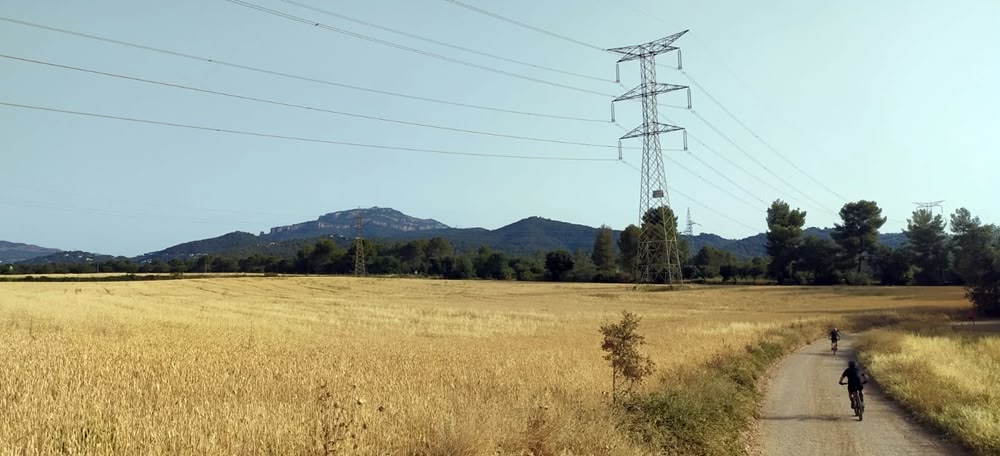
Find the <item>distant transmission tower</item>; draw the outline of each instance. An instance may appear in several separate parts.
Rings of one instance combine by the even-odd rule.
[[[618,63],[639,59],[641,70],[641,85],[616,98],[614,102],[640,98],[643,110],[643,123],[619,139],[644,137],[643,147],[642,172],[640,191],[640,231],[636,269],[636,283],[665,282],[670,285],[683,283],[674,216],[668,218],[666,208],[671,207],[659,138],[659,134],[685,129],[680,127],[659,122],[656,95],[689,88],[684,86],[656,82],[655,55],[678,50],[678,68],[682,68],[680,49],[670,45],[688,31],[681,32],[652,42],[631,46],[609,49],[609,51],[624,54]],[[685,151],[687,138],[684,130]],[[690,90],[688,96],[690,105]]]
[[[365,263],[364,242],[362,237],[363,229],[363,220],[361,212],[359,211],[356,213],[357,217],[357,233],[355,241],[355,257],[354,272],[356,276],[365,276],[367,275]]]
[[[934,213],[934,208],[938,208],[938,212],[943,218],[943,204],[944,200],[938,200],[940,201],[926,202],[914,202],[913,204],[917,205],[917,210],[925,210],[929,212],[933,215]]]
[[[687,214],[686,229],[684,234],[689,237],[694,237],[694,226],[700,226],[701,224],[697,222],[692,219],[691,214],[690,208],[687,208]]]

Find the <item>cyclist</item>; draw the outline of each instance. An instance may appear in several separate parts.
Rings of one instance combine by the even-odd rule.
[[[865,373],[858,367],[856,362],[852,360],[853,361],[849,361],[848,368],[843,372],[838,384],[843,385],[846,377],[847,381],[848,391],[851,399],[851,409],[855,408],[853,393],[856,391],[863,405],[864,400],[863,391],[863,385],[867,383],[867,378]]]
[[[838,342],[841,337],[839,330],[835,327],[829,333],[831,344],[831,349],[834,350],[836,349]]]

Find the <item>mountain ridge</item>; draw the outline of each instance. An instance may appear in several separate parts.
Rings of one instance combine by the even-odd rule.
[[[4,241],[0,241],[0,263],[15,263],[60,252],[60,249],[41,247],[36,245]]]
[[[339,211],[333,212],[322,215],[315,220],[270,228],[269,232],[265,235],[261,236],[273,241],[307,237],[313,237],[333,234],[347,236],[355,234],[359,215],[368,237],[376,237],[383,234],[399,232],[416,232],[448,229],[452,228],[434,219],[422,219],[410,216],[391,208],[371,207],[373,208]]]
[[[243,257],[259,254],[281,256],[293,256],[298,249],[321,238],[330,239],[343,247],[349,246],[357,234],[357,218],[361,216],[363,236],[367,239],[388,243],[440,237],[446,239],[459,251],[472,251],[484,245],[512,254],[527,255],[559,249],[571,250],[590,250],[598,228],[535,216],[530,216],[493,230],[482,228],[454,228],[432,219],[423,219],[410,216],[391,208],[372,207],[326,213],[311,221],[274,227],[257,235],[236,231],[212,238],[191,241],[129,258],[138,263],[196,257],[205,255]],[[710,233],[701,233],[694,236],[680,236],[688,243],[691,256],[706,245],[730,252],[738,258],[745,259],[765,255],[766,234],[762,233],[739,239],[729,239]],[[84,252],[64,252],[54,249],[49,253],[22,260],[26,263],[51,262],[75,258],[79,261],[90,262],[97,258],[114,258],[110,256]],[[885,233],[880,235],[880,242],[891,247],[899,247],[905,239],[902,233]],[[803,236],[830,237],[831,228],[810,228],[803,229]],[[616,241],[621,231],[614,230],[614,237]]]

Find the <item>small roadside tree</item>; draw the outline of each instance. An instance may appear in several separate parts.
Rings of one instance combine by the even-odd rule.
[[[644,336],[638,334],[637,330],[641,317],[628,311],[622,311],[622,321],[615,323],[610,323],[601,326],[600,331],[604,337],[601,347],[606,353],[604,357],[609,362],[612,369],[612,396],[613,402],[617,402],[619,387],[624,386],[623,392],[631,392],[633,387],[641,383],[645,377],[652,373],[654,369],[654,364],[650,358],[639,353],[639,346],[644,344]]]

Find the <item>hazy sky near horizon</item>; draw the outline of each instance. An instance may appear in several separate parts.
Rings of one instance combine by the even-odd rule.
[[[442,0],[297,1],[392,29],[573,74],[512,63],[379,30],[276,0],[245,1],[326,25],[526,77],[520,78],[446,61],[271,15],[223,0],[131,1],[0,1],[0,17],[341,84],[486,107],[594,120],[569,120],[460,107],[275,76],[0,21],[0,102],[264,134],[386,146],[484,154],[611,159],[607,161],[549,161],[425,153],[231,134],[0,106],[0,240],[131,256],[238,230],[255,233],[346,208],[382,206],[457,227],[499,228],[529,215],[619,229],[638,220],[639,173],[617,159],[617,138],[642,121],[638,102],[618,103],[616,125],[609,122],[611,97],[638,84],[638,62],[621,64],[622,85],[614,83],[616,56],[503,22]],[[807,226],[832,226],[845,201],[876,200],[889,220],[882,231],[900,231],[917,201],[943,200],[946,214],[965,206],[985,221],[1000,222],[994,177],[1000,163],[996,138],[1000,100],[1000,1],[733,1],[461,0],[466,3],[598,47],[627,46],[691,29],[680,41],[686,75],[667,66],[677,64],[673,53],[660,59],[659,82],[703,86],[693,88],[694,113],[664,106],[686,104],[683,94],[660,95],[661,120],[688,128],[690,151],[665,151],[672,204],[681,215],[689,208],[701,231],[733,238],[764,232],[766,207],[777,197],[808,211]],[[391,123],[213,95],[11,59],[20,58],[316,108],[470,130],[609,146],[595,147],[499,137]],[[625,140],[624,159],[635,167],[641,164],[640,140]],[[680,148],[680,134],[663,135],[664,149]],[[532,81],[528,77],[586,91]]]

